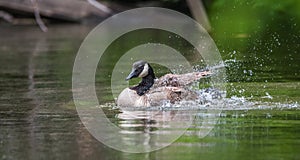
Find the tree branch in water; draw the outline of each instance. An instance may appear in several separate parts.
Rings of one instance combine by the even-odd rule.
[[[109,14],[113,11],[111,9],[106,6],[95,0],[87,0],[90,4],[104,12]]]
[[[48,29],[42,20],[40,14],[38,6],[37,0],[31,0],[32,6],[33,4],[34,13],[36,21],[40,28],[43,32],[47,32],[48,30]]]
[[[13,23],[14,17],[10,14],[4,11],[1,11],[0,9],[0,18],[1,18],[6,21],[10,23]]]

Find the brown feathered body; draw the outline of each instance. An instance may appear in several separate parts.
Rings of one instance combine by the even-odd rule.
[[[189,89],[189,86],[193,83],[206,76],[211,73],[207,71],[205,72],[195,72],[183,74],[167,74],[158,79],[155,79],[152,87],[147,90],[142,96],[138,95],[134,89],[127,88],[122,91],[119,96],[117,102],[118,106],[134,107],[149,106],[158,106],[162,105],[166,103],[174,103],[179,102],[183,100],[195,100],[199,97],[196,92]]]

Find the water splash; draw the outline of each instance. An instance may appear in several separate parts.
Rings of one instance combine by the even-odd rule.
[[[252,101],[250,96],[249,98],[242,96],[240,97],[236,96],[232,96],[228,98],[224,98],[223,96],[225,93],[212,88],[208,88],[197,91],[199,99],[192,101],[181,101],[177,103],[173,104],[167,101],[163,105],[159,106],[143,107],[122,107],[122,109],[129,110],[133,110],[138,111],[136,110],[150,111],[157,110],[161,111],[161,110],[165,111],[176,110],[201,110],[205,109],[226,110],[252,110],[263,109],[261,110],[270,109],[300,109],[300,105],[296,102],[288,103],[272,102]],[[108,103],[98,106],[102,108],[106,107],[114,109],[121,109],[114,103]],[[266,96],[261,98],[267,98],[272,99],[272,96],[266,92]]]

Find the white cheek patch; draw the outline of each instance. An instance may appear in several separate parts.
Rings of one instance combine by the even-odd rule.
[[[141,78],[147,76],[148,75],[148,71],[149,67],[147,63],[144,65],[143,71],[139,74],[138,78],[139,77]]]

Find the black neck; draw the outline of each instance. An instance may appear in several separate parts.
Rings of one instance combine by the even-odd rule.
[[[135,90],[138,95],[140,96],[144,95],[146,91],[147,91],[151,88],[154,83],[155,76],[153,70],[151,66],[149,64],[148,75],[144,77],[143,77],[141,82],[136,86],[130,88],[130,89]]]

